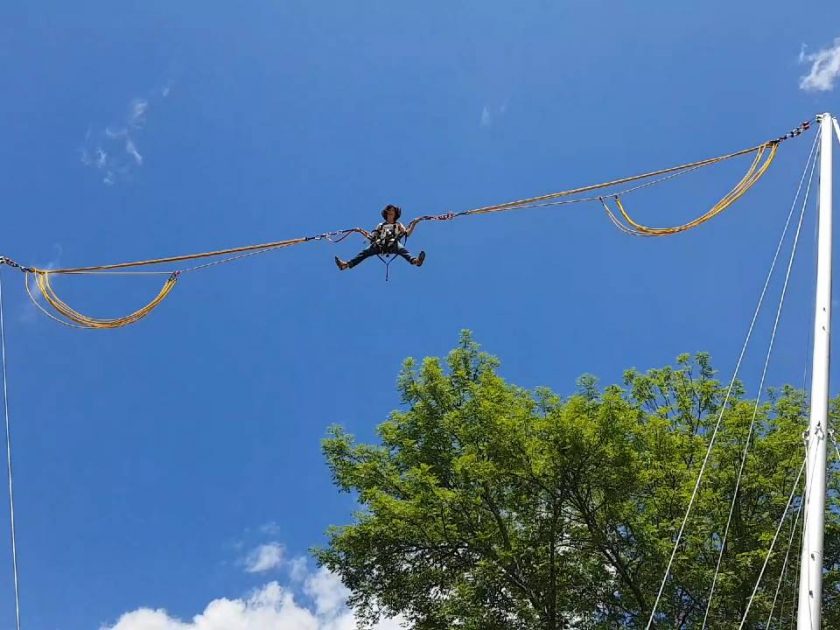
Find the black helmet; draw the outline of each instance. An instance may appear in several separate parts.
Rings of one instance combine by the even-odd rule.
[[[395,220],[399,219],[401,215],[401,209],[395,205],[389,204],[384,207],[381,213],[382,218],[387,220],[386,215],[388,210],[394,210],[395,214]]]

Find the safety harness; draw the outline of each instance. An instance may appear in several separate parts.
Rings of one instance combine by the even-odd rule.
[[[401,241],[405,241],[408,235],[404,230],[400,232],[400,224],[396,222],[392,224],[386,222],[382,222],[374,229],[370,241],[378,250],[377,256],[385,265],[386,269],[385,280],[389,281],[389,270],[391,262],[396,258],[396,253]]]

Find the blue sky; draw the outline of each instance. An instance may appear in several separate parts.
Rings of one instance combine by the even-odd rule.
[[[337,421],[365,440],[399,402],[394,384],[403,357],[444,354],[469,327],[487,350],[502,357],[502,374],[517,384],[571,393],[582,372],[614,383],[626,367],[661,367],[681,352],[710,351],[723,379],[731,373],[813,135],[786,143],[765,179],[732,210],[696,231],[668,239],[633,239],[616,232],[596,206],[574,206],[422,225],[408,244],[429,254],[421,271],[395,261],[388,284],[377,260],[339,274],[331,257],[352,255],[362,242],[308,244],[186,277],[154,315],[132,327],[111,332],[67,330],[41,316],[28,303],[19,274],[4,272],[23,616],[25,628],[74,630],[115,626],[121,630],[224,627],[335,628],[352,626],[336,581],[302,559],[330,524],[348,523],[354,503],[333,489],[318,446],[327,426]],[[800,80],[840,33],[840,4],[824,0],[799,7],[783,2],[623,3],[597,1],[362,3],[262,0],[244,4],[181,2],[10,2],[0,6],[3,254],[32,265],[83,265],[225,247],[376,223],[381,206],[396,202],[410,216],[510,200],[715,155],[778,136],[823,110],[840,111],[836,90],[801,90]],[[815,219],[809,209],[768,382],[802,384],[811,327]],[[636,213],[653,223],[672,223],[699,214],[741,176],[741,161],[633,197]],[[93,314],[119,315],[156,291],[155,279],[70,278],[58,285],[70,302]],[[747,384],[757,384],[775,296],[743,369]],[[0,571],[0,627],[12,626],[11,570]],[[831,57],[826,57],[823,88],[831,88]]]

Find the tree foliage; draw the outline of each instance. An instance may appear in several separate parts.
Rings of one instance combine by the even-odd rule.
[[[446,359],[407,360],[397,383],[406,407],[378,427],[379,444],[361,444],[339,427],[333,427],[322,448],[338,489],[356,494],[361,507],[350,525],[330,528],[328,546],[315,551],[320,563],[338,573],[352,593],[350,603],[365,620],[402,613],[416,629],[464,628],[469,630],[645,627],[714,426],[723,408],[721,429],[656,614],[656,627],[701,627],[750,422],[756,417],[751,444],[710,610],[708,628],[738,627],[790,494],[796,493],[744,627],[763,628],[773,610],[772,627],[782,627],[795,609],[799,537],[792,529],[801,501],[794,485],[804,457],[803,432],[808,423],[804,393],[785,386],[756,407],[738,384],[727,402],[707,354],[679,356],[675,367],[625,372],[622,384],[600,388],[592,376],[581,377],[575,394],[563,398],[544,388],[531,392],[506,382],[497,372],[498,360],[482,352],[466,332]],[[840,542],[836,484],[832,481],[826,527],[825,625],[840,628]],[[784,576],[782,570],[791,536],[793,541]],[[781,590],[772,605],[781,574]]]

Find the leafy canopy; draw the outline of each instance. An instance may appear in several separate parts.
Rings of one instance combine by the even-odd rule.
[[[506,382],[497,372],[498,360],[482,352],[467,332],[446,359],[407,360],[397,383],[405,406],[377,428],[381,444],[361,444],[339,427],[333,427],[322,448],[338,489],[356,494],[361,507],[350,525],[330,528],[328,546],[315,552],[320,563],[338,573],[351,592],[350,603],[368,623],[383,615],[403,614],[415,628],[472,630],[645,627],[725,394],[706,354],[678,356],[676,367],[626,372],[622,384],[599,388],[594,376],[580,377],[576,394],[563,398],[544,388],[531,392]],[[738,384],[723,411],[722,427],[656,616],[660,627],[701,627],[741,457],[754,412],[756,424],[710,612],[709,628],[737,628],[803,460],[807,405],[802,391],[785,386],[756,408]],[[795,498],[745,627],[763,628],[773,608],[773,627],[788,621],[795,608],[799,536],[796,531],[778,599],[772,605],[800,500]],[[832,482],[826,528],[825,627],[840,627],[837,487]]]

